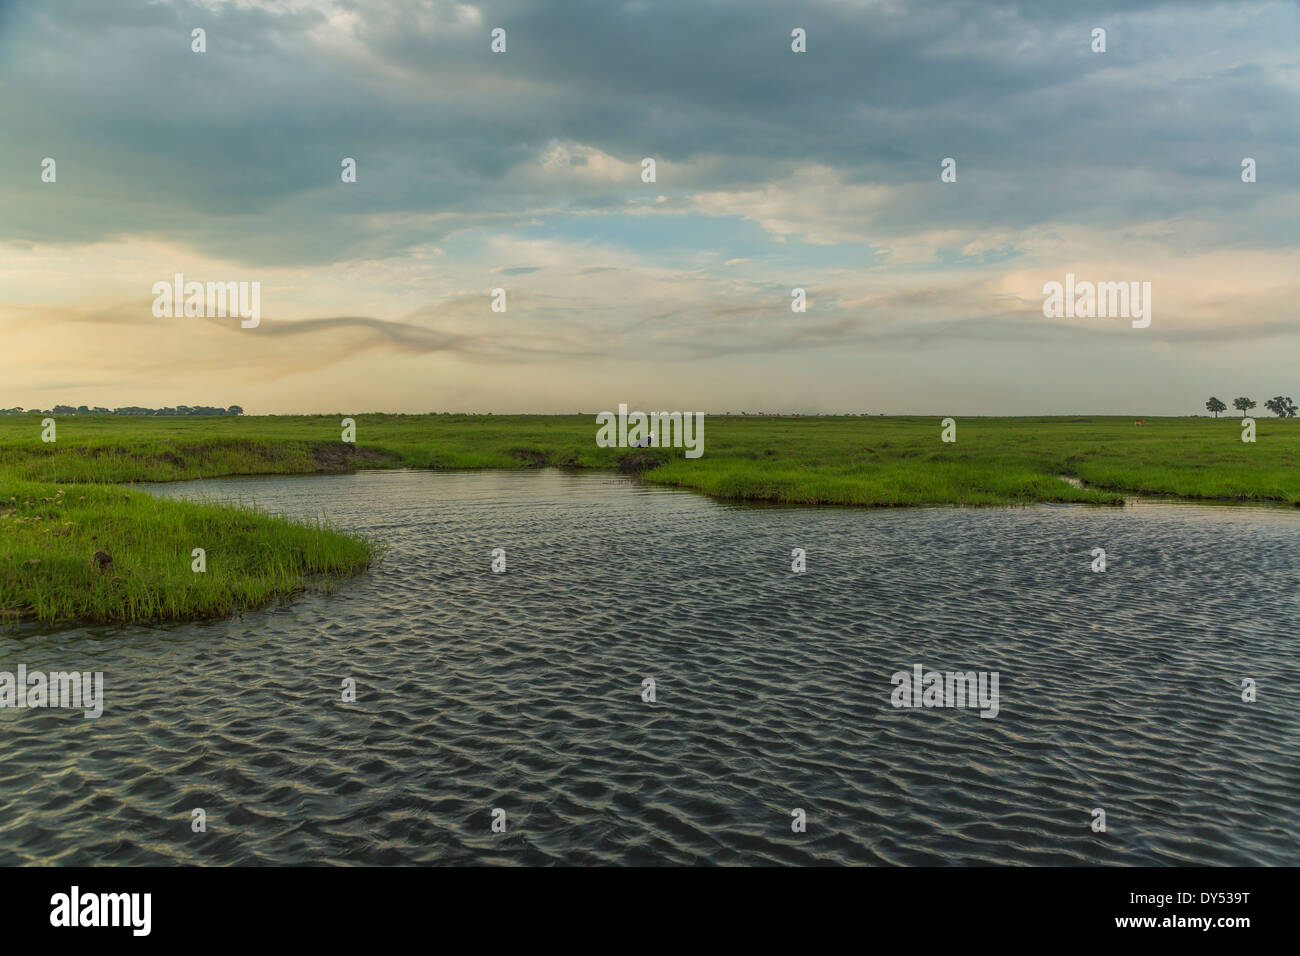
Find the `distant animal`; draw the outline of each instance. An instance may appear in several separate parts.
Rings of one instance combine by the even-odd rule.
[[[101,573],[113,567],[113,560],[110,554],[104,551],[96,551],[91,559],[91,562]]]
[[[1140,420],[1135,420],[1134,425],[1137,426],[1144,425],[1147,421],[1144,419],[1138,419]]]
[[[646,448],[650,447],[650,437],[648,435],[629,443],[629,447],[642,448]]]

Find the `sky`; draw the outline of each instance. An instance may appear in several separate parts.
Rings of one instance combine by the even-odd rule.
[[[1296,2],[900,0],[591,0],[157,0],[0,0],[0,406],[241,405],[251,414],[465,411],[567,413],[618,409],[956,415],[1203,414],[1208,397],[1300,395],[1300,11]],[[261,323],[244,329],[238,318],[154,315],[154,283],[185,280],[260,283]],[[1044,285],[1077,281],[1151,283],[1150,326],[1136,329],[1127,317],[1045,317]],[[806,290],[806,312],[792,312],[792,289]],[[356,160],[356,182],[343,182],[343,159]],[[194,28],[205,30],[206,53],[192,50]],[[655,159],[655,182],[643,182],[643,158]],[[505,289],[505,312],[492,311],[493,289]],[[806,52],[792,51],[794,29],[806,31]],[[491,50],[494,29],[505,30],[505,53]],[[1093,52],[1095,28],[1105,29],[1106,52]],[[1243,182],[1243,159],[1255,160],[1255,182]],[[42,181],[44,159],[55,159],[55,181]],[[946,158],[955,160],[955,182],[940,178]]]

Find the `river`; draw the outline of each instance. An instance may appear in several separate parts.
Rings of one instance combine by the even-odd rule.
[[[274,513],[325,518],[388,544],[382,565],[333,589],[223,621],[143,627],[81,628],[0,636],[0,666],[105,672],[105,714],[91,721],[75,710],[0,711],[0,863],[413,864],[1300,864],[1300,729],[1297,639],[1300,510],[1143,503],[1123,507],[848,509],[738,506],[613,476],[543,472],[368,471],[351,475],[212,480],[143,487],[160,495],[249,500]],[[999,709],[894,707],[892,675],[914,669],[998,673]],[[791,572],[793,548],[806,550],[807,571]],[[1092,572],[1093,548],[1106,549],[1106,572]],[[1242,679],[1257,682],[1258,700],[1242,701]],[[793,810],[804,810],[807,832],[792,831]],[[344,679],[356,682],[356,702],[342,701]],[[505,572],[491,570],[495,548],[505,549]],[[206,813],[206,833],[190,826],[196,808]],[[503,810],[505,833],[492,830],[495,809]]]

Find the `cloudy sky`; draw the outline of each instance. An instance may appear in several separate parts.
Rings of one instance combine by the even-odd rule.
[[[1296,2],[897,0],[541,0],[465,3],[436,0],[0,0],[0,406],[242,404],[250,413],[402,411],[589,412],[617,408],[950,414],[1201,413],[1207,397],[1300,395],[1300,14]],[[260,282],[262,324],[243,330],[237,319],[153,317],[153,284],[180,273],[190,280]],[[1044,318],[1042,286],[1069,273],[1082,280],[1151,282],[1153,320]],[[341,182],[342,158],[356,158],[357,183]],[[940,182],[943,158],[957,160],[957,182]],[[807,290],[807,312],[791,312],[792,288]],[[507,312],[491,312],[491,289],[506,289]],[[793,28],[807,30],[807,53],[791,52]],[[207,53],[191,52],[192,29],[205,29]],[[642,182],[642,158],[655,158],[657,182]],[[1256,160],[1257,183],[1242,183],[1244,157]],[[506,53],[490,51],[495,27],[506,30]],[[44,158],[56,160],[56,182],[41,182]],[[1091,52],[1096,27],[1106,29],[1106,53]]]

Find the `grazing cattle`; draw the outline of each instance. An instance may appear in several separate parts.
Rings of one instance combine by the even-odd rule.
[[[1140,420],[1135,420],[1134,425],[1137,426],[1144,425],[1147,421],[1144,419],[1138,419]]]

